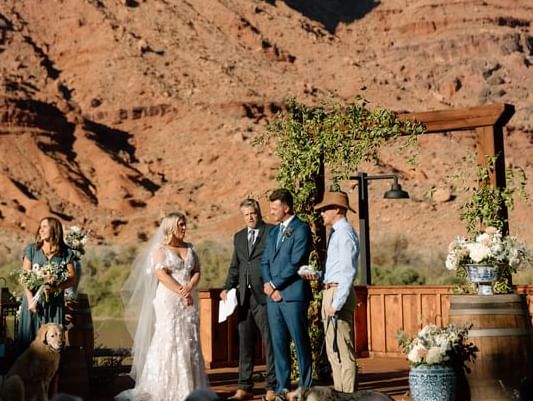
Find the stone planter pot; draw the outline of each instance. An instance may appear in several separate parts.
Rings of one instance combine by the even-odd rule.
[[[410,396],[413,401],[453,401],[455,397],[456,377],[453,368],[449,366],[437,365],[420,365],[410,369],[409,378]]]

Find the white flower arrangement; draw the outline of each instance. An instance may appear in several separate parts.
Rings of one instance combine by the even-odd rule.
[[[461,359],[471,347],[471,344],[466,344],[466,340],[468,335],[468,327],[459,328],[455,325],[451,324],[446,327],[440,327],[434,324],[430,324],[423,327],[415,337],[408,337],[404,331],[400,331],[397,336],[400,347],[403,352],[407,354],[407,358],[412,366],[427,365],[447,365],[452,363],[454,359]]]
[[[503,236],[500,230],[493,227],[488,227],[484,232],[476,236],[475,239],[467,239],[460,236],[450,243],[445,264],[446,268],[450,270],[456,270],[459,268],[465,268],[467,264],[507,265],[514,273],[518,267],[527,258],[527,250],[523,242],[512,236]]]
[[[85,252],[85,245],[89,238],[89,232],[85,230],[78,226],[71,226],[66,233],[64,240],[67,246],[72,249],[74,253],[76,258],[80,259]]]

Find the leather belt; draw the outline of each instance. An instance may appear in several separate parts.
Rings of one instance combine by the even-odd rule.
[[[334,288],[338,286],[338,283],[323,283],[322,287],[324,288],[322,289],[327,289]]]

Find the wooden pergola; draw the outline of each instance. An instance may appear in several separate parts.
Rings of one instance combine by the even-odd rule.
[[[356,347],[358,355],[363,356],[371,354],[375,356],[400,356],[395,338],[397,331],[410,323],[415,325],[422,310],[434,316],[438,324],[448,323],[448,315],[450,286],[355,286],[358,305],[354,314],[354,326],[356,334]],[[474,130],[477,135],[477,156],[479,165],[486,166],[487,156],[491,157],[498,156],[495,169],[491,174],[491,184],[501,188],[506,187],[503,133],[503,128],[514,113],[514,106],[507,104],[491,104],[480,106],[455,109],[401,114],[399,118],[420,121],[425,125],[428,134],[456,131]],[[218,288],[201,292],[200,299],[202,345],[207,366],[212,367],[237,366],[238,360],[238,349],[235,334],[237,320],[234,316],[222,324],[217,323],[219,292]],[[257,355],[261,355],[262,348],[259,340],[256,347]],[[528,287],[519,291],[525,293],[533,292]],[[322,190],[326,186],[322,182]]]
[[[477,136],[477,142],[476,147],[478,164],[483,167],[487,167],[487,158],[497,157],[494,170],[490,172],[490,183],[497,188],[505,188],[506,184],[505,163],[503,128],[514,114],[515,110],[514,105],[498,103],[472,107],[424,112],[407,113],[399,115],[400,119],[419,121],[425,125],[427,133],[443,133],[454,131],[474,130]],[[508,230],[507,222],[508,216],[507,208],[503,204],[501,217],[504,222],[504,231]]]

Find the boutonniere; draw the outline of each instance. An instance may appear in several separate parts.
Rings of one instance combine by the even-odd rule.
[[[291,237],[294,231],[293,228],[289,227],[285,229],[283,233],[283,239],[287,239]]]

